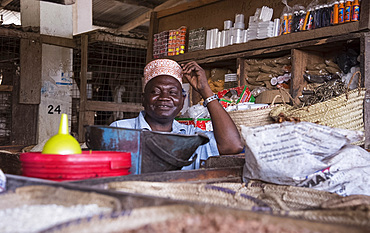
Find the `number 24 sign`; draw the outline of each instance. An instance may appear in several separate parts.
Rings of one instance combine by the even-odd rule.
[[[49,105],[48,108],[48,114],[52,114],[56,113],[57,114],[61,114],[61,110],[60,105],[55,106],[53,105]]]

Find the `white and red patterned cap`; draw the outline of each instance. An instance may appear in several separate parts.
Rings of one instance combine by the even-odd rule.
[[[182,86],[182,83],[183,71],[181,67],[176,61],[168,59],[156,59],[147,64],[144,69],[144,88],[148,82],[152,79],[158,76],[163,75],[167,75],[172,77],[179,81]]]

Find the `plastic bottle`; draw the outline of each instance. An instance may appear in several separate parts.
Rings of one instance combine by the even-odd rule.
[[[292,22],[293,14],[292,13],[288,13],[288,17],[287,28],[287,32],[290,33],[292,32]]]
[[[306,14],[307,13],[303,10],[300,10],[299,13],[299,22],[298,27],[299,25],[299,30],[297,31],[303,31],[304,25]]]
[[[350,22],[351,20],[351,16],[352,6],[353,0],[347,0],[345,6],[344,22]]]
[[[293,15],[292,24],[291,32],[295,32],[299,31],[299,11],[294,11]]]
[[[337,1],[334,2],[333,11],[333,25],[335,25],[339,23],[339,2]]]
[[[325,4],[324,4],[322,9],[321,22],[321,27],[325,27],[330,26],[330,9],[329,5]]]
[[[354,2],[352,4],[352,12],[351,21],[359,21],[360,17],[360,7],[359,0],[354,0]]]
[[[344,17],[345,11],[344,0],[342,0],[339,2],[338,15],[338,22],[339,24],[344,23]]]
[[[288,33],[287,29],[288,31],[288,15],[289,14],[285,13],[283,15],[281,26],[281,30],[280,35],[286,34]]]
[[[334,13],[334,3],[331,3],[329,6],[330,20],[330,24],[331,26],[335,24],[333,23]]]
[[[304,30],[311,30],[313,26],[313,9],[312,8],[308,9],[308,10],[306,14],[304,26]]]
[[[314,15],[314,24],[313,28],[315,28],[316,29],[321,27],[321,11],[320,6],[316,6],[315,8]]]

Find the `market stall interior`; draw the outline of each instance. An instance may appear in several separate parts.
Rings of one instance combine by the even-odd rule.
[[[100,0],[5,0],[0,2],[0,202],[0,232],[270,232],[369,232],[370,226],[370,92],[370,1],[358,0],[175,0],[106,1]],[[204,84],[215,96],[202,93],[187,77],[171,76],[181,82],[167,81],[182,87],[183,107],[176,116],[176,126],[199,133],[189,135],[152,131],[148,128],[123,128],[108,126],[114,121],[132,119],[144,113],[142,94],[146,84],[144,70],[147,63],[169,59],[180,67],[188,67],[189,62],[200,66],[189,75],[198,78],[205,74]],[[217,130],[212,106],[217,106],[230,118],[244,145],[242,153],[205,156],[215,152],[197,150],[214,141],[212,136]],[[185,170],[197,162],[200,169]],[[160,105],[162,109],[170,108],[168,103]]]

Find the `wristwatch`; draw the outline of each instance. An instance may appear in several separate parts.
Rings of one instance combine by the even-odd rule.
[[[214,100],[219,100],[219,98],[217,94],[215,94],[205,99],[203,103],[203,105],[205,108],[208,104],[209,103]]]

